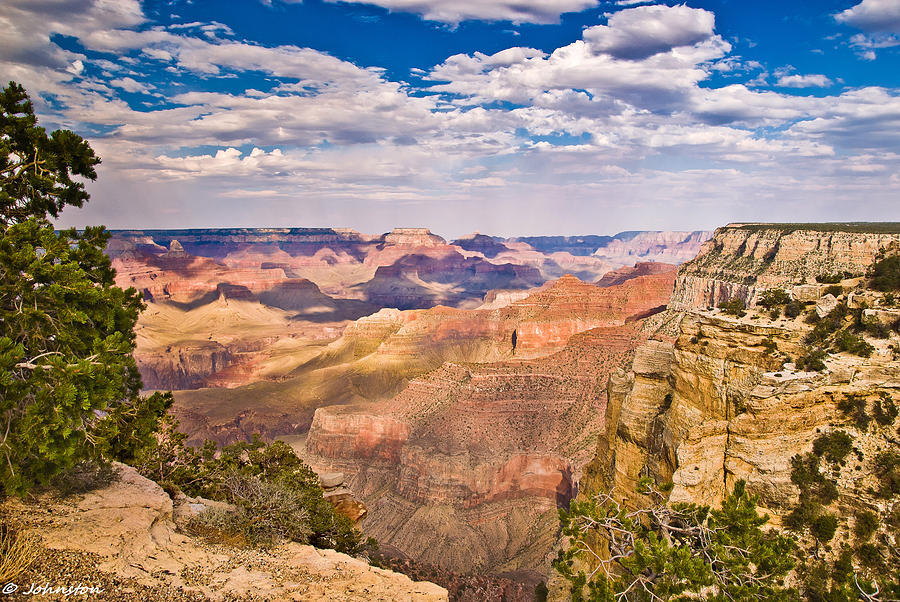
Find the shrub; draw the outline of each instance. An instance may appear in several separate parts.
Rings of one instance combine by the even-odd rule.
[[[789,295],[784,289],[768,289],[761,294],[758,303],[761,306],[767,309],[771,309],[777,306],[784,305],[792,301]]]
[[[878,518],[876,514],[868,510],[865,510],[857,515],[854,527],[854,535],[859,539],[864,541],[869,539],[874,533],[878,526]]]
[[[86,461],[77,464],[71,469],[59,474],[51,480],[50,484],[56,493],[64,497],[84,493],[108,486],[118,478],[119,474],[110,463],[95,463]]]
[[[810,523],[810,530],[814,537],[822,543],[826,543],[834,537],[838,526],[838,520],[836,516],[831,514],[823,514],[814,518]]]
[[[718,306],[727,314],[742,317],[746,315],[745,304],[743,300],[737,297],[735,297],[728,301],[722,303]]]
[[[884,561],[882,555],[876,546],[870,543],[865,543],[857,547],[856,554],[862,564],[871,569],[879,569],[884,567]]]
[[[249,545],[265,547],[275,545],[285,540],[307,543],[312,533],[309,523],[309,516],[300,492],[277,482],[266,481],[256,476],[248,476],[235,471],[228,474],[225,479],[225,486],[228,492],[228,501],[236,506],[236,510],[211,509],[200,514],[195,520],[203,525],[223,532],[236,540],[245,540]]]
[[[862,431],[866,431],[872,419],[867,412],[867,403],[864,397],[852,395],[848,396],[838,401],[837,405],[838,409],[848,416],[852,418],[857,427]]]
[[[881,497],[888,498],[900,493],[900,452],[892,451],[879,452],[876,457],[873,469],[873,473],[879,481],[881,486],[878,493]]]
[[[887,394],[883,394],[880,399],[876,400],[873,405],[873,417],[878,424],[884,426],[891,425],[898,416],[898,409],[891,398]]]
[[[600,494],[584,501],[574,499],[568,511],[559,511],[563,534],[570,539],[570,546],[559,554],[554,566],[569,583],[571,599],[576,601],[721,599],[726,600],[794,600],[797,592],[784,587],[783,579],[795,564],[793,540],[781,534],[761,529],[769,517],[759,515],[756,509],[757,497],[747,494],[744,481],[739,481],[718,510],[692,504],[665,504],[664,493],[669,488],[644,490],[650,499],[648,506],[631,511],[622,507],[611,494]],[[575,572],[573,563],[578,557],[601,565],[589,575],[583,571]],[[610,551],[603,556],[598,554],[604,547]]]
[[[864,338],[847,330],[841,330],[835,335],[834,342],[834,347],[839,351],[852,353],[861,357],[870,357],[874,351],[874,346],[866,342]]]
[[[824,289],[823,293],[827,295],[829,294],[835,297],[840,297],[843,293],[843,288],[839,285],[832,285],[834,286],[829,286]]]
[[[765,350],[766,353],[770,355],[777,351],[777,346],[775,342],[771,337],[767,337],[767,338],[763,340],[761,344]]]
[[[823,360],[827,357],[827,353],[821,349],[812,350],[808,355],[798,357],[795,361],[796,369],[802,371],[820,371],[825,370],[826,366]]]
[[[0,524],[0,583],[5,584],[12,581],[29,567],[38,556],[39,548],[36,538],[32,535],[20,532],[5,522]]]
[[[318,548],[330,548],[349,554],[358,554],[365,548],[362,536],[347,517],[336,513],[332,504],[325,500],[316,473],[301,461],[287,444],[279,440],[267,445],[256,436],[249,442],[240,442],[225,446],[218,451],[214,441],[197,450],[184,445],[184,435],[177,431],[177,421],[168,417],[154,447],[143,454],[137,467],[147,477],[165,483],[169,490],[232,503],[243,509],[241,514],[210,517],[230,526],[226,533],[255,545],[266,545],[276,536],[310,543]],[[304,515],[302,523],[294,523],[284,514],[272,506],[273,500],[279,500],[294,513]],[[246,531],[242,526],[244,518],[265,524],[259,531]],[[208,523],[201,528],[211,528]]]
[[[890,307],[894,306],[896,302],[895,295],[891,292],[885,292],[882,297],[882,304],[885,306]]]
[[[813,448],[813,452],[816,456],[823,457],[830,462],[835,463],[842,461],[852,450],[853,439],[845,431],[836,431],[829,434],[820,436],[814,441]]]
[[[872,271],[872,277],[870,285],[873,289],[886,292],[900,290],[900,255],[893,255],[876,262],[873,266]]]
[[[784,308],[784,315],[789,318],[795,318],[803,312],[804,308],[804,304],[798,301],[794,300],[786,304]]]
[[[821,284],[836,284],[840,283],[843,278],[843,273],[838,272],[833,274],[824,273],[816,276],[816,281]]]

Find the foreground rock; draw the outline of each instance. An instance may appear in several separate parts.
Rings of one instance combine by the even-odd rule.
[[[103,489],[62,500],[45,495],[32,502],[7,501],[3,510],[41,537],[42,545],[53,554],[43,554],[37,565],[19,579],[21,584],[48,582],[52,585],[103,584],[104,594],[92,593],[91,600],[221,600],[225,599],[394,601],[399,600],[432,601],[448,600],[446,590],[432,583],[411,581],[408,577],[368,565],[365,561],[332,551],[290,542],[267,551],[213,545],[179,531],[172,514],[189,514],[191,510],[174,508],[172,499],[155,483],[143,477],[130,467],[118,465],[119,479]]]

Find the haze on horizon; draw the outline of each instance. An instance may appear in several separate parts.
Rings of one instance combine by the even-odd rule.
[[[274,227],[350,227],[365,233],[386,232],[396,226],[427,227],[448,239],[476,231],[494,235],[611,234],[626,230],[706,230],[735,221],[896,221],[900,184],[900,0],[838,0],[738,3],[727,0],[689,0],[685,3],[630,0],[349,0],[251,0],[239,3],[174,0],[8,0],[0,6],[0,73],[26,86],[45,128],[69,127],[88,139],[104,161],[87,207],[65,211],[57,225],[64,227],[102,223],[111,228]]]

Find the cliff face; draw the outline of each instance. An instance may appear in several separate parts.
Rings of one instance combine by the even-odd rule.
[[[661,306],[671,293],[675,272],[640,276],[604,289],[567,276],[527,297],[497,309],[464,311],[447,308],[398,313],[406,319],[378,348],[374,356],[394,362],[408,362],[431,354],[443,358],[441,366],[413,379],[397,396],[381,402],[319,408],[316,412],[302,454],[313,467],[340,469],[350,477],[350,488],[362,498],[370,512],[361,525],[383,544],[418,562],[461,573],[499,573],[519,571],[536,576],[545,574],[555,534],[556,508],[574,497],[581,467],[591,456],[596,435],[603,428],[607,377],[615,367],[628,361],[643,335],[637,318]]]
[[[775,525],[797,503],[798,490],[791,482],[791,457],[811,451],[813,439],[840,426],[860,442],[855,476],[838,480],[841,499],[862,506],[874,503],[865,488],[876,450],[891,449],[890,433],[869,433],[856,427],[837,406],[848,399],[900,401],[900,363],[894,351],[900,340],[895,332],[884,339],[865,337],[875,348],[870,358],[831,351],[821,372],[798,371],[793,360],[811,351],[804,338],[812,328],[803,318],[788,319],[753,310],[740,319],[706,305],[736,295],[752,300],[763,289],[777,287],[798,292],[797,286],[815,281],[816,275],[845,271],[862,273],[874,262],[876,253],[897,244],[898,235],[860,232],[774,231],[731,227],[720,229],[698,258],[680,268],[669,312],[679,324],[674,337],[657,337],[638,348],[629,370],[620,370],[610,378],[606,428],[582,484],[585,490],[614,487],[616,491],[637,501],[634,485],[643,474],[674,482],[671,500],[710,504],[719,501],[738,479],[746,479],[749,491],[760,495],[760,506],[773,514]],[[881,304],[880,295],[856,291],[846,299],[851,309]],[[900,317],[900,310],[887,308],[867,313],[890,323]]]
[[[669,308],[681,310],[717,305],[734,297],[739,297],[749,305],[755,304],[759,292],[771,288],[791,288],[795,286],[815,284],[817,275],[847,274],[862,275],[867,267],[873,263],[877,252],[900,245],[900,232],[867,232],[861,227],[856,231],[835,231],[836,226],[823,225],[821,229],[804,229],[797,227],[770,227],[763,225],[736,225],[718,229],[712,238],[704,243],[697,257],[683,265],[679,271],[677,287]]]

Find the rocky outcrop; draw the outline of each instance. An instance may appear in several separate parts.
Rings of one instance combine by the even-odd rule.
[[[616,365],[626,361],[642,336],[637,324],[627,324],[621,316],[619,325],[593,329],[569,336],[560,351],[523,360],[513,357],[493,363],[446,363],[436,370],[413,380],[396,398],[377,403],[317,409],[302,455],[312,466],[339,468],[348,475],[350,488],[364,500],[370,512],[362,523],[364,531],[409,559],[449,571],[480,574],[522,571],[530,575],[546,574],[555,531],[556,509],[574,496],[580,467],[589,459],[594,438],[603,425],[606,379]],[[549,306],[534,301],[512,310],[533,317],[549,312]],[[574,312],[585,301],[575,299]]]
[[[182,599],[185,593],[211,600],[234,599],[264,593],[269,600],[403,600],[432,601],[447,600],[447,591],[431,583],[412,581],[406,576],[370,566],[364,561],[336,552],[293,543],[283,544],[268,551],[252,551],[211,544],[182,533],[176,526],[173,515],[187,515],[202,511],[206,504],[185,498],[179,499],[179,508],[175,507],[171,498],[155,483],[141,476],[133,468],[117,465],[118,479],[107,487],[68,500],[46,496],[27,502],[8,500],[6,506],[26,528],[39,535],[42,546],[55,555],[81,554],[80,563],[89,562],[98,572],[113,575],[104,594],[95,599],[120,600],[136,587],[147,588],[157,596]],[[35,582],[74,585],[73,565],[63,574],[42,573],[39,560],[36,574],[30,576]]]
[[[900,343],[895,333],[886,339],[868,338],[875,350],[870,358],[834,352],[826,357],[823,372],[799,372],[791,360],[810,352],[804,339],[812,327],[801,318],[787,319],[753,311],[740,318],[706,307],[719,294],[742,294],[750,300],[760,289],[814,281],[817,274],[844,271],[865,272],[879,250],[895,244],[898,234],[731,227],[720,229],[701,256],[681,267],[670,310],[679,320],[676,338],[649,341],[638,349],[629,371],[620,370],[610,378],[606,430],[582,484],[589,490],[613,488],[637,503],[636,482],[644,474],[675,483],[669,500],[715,504],[741,479],[747,480],[749,491],[759,495],[761,507],[773,514],[775,525],[797,500],[797,490],[790,479],[790,457],[810,451],[814,438],[839,426],[877,448],[876,437],[857,430],[836,406],[847,398],[900,400],[900,365],[891,347]],[[865,504],[864,469],[853,478],[839,483],[840,498]],[[761,266],[744,285],[738,268],[751,265]],[[850,303],[858,306],[857,299],[880,304],[870,293],[852,293]],[[900,318],[898,309],[881,309],[887,322]],[[874,454],[860,451],[860,468],[871,462]],[[823,309],[836,305],[832,297],[818,300]]]
[[[224,369],[232,363],[234,356],[226,347],[215,341],[186,341],[151,350],[141,349],[134,354],[146,389],[171,390],[200,388],[206,384],[208,377]]]
[[[696,258],[684,264],[679,271],[677,287],[670,304],[671,309],[686,309],[713,306],[736,297],[744,300],[747,305],[753,305],[762,291],[771,288],[793,289],[796,285],[815,285],[817,276],[838,274],[862,275],[867,267],[873,263],[878,252],[900,245],[900,229],[885,228],[880,225],[846,224],[843,231],[839,224],[774,225],[760,224],[735,224],[716,230],[714,237],[705,243]]]

